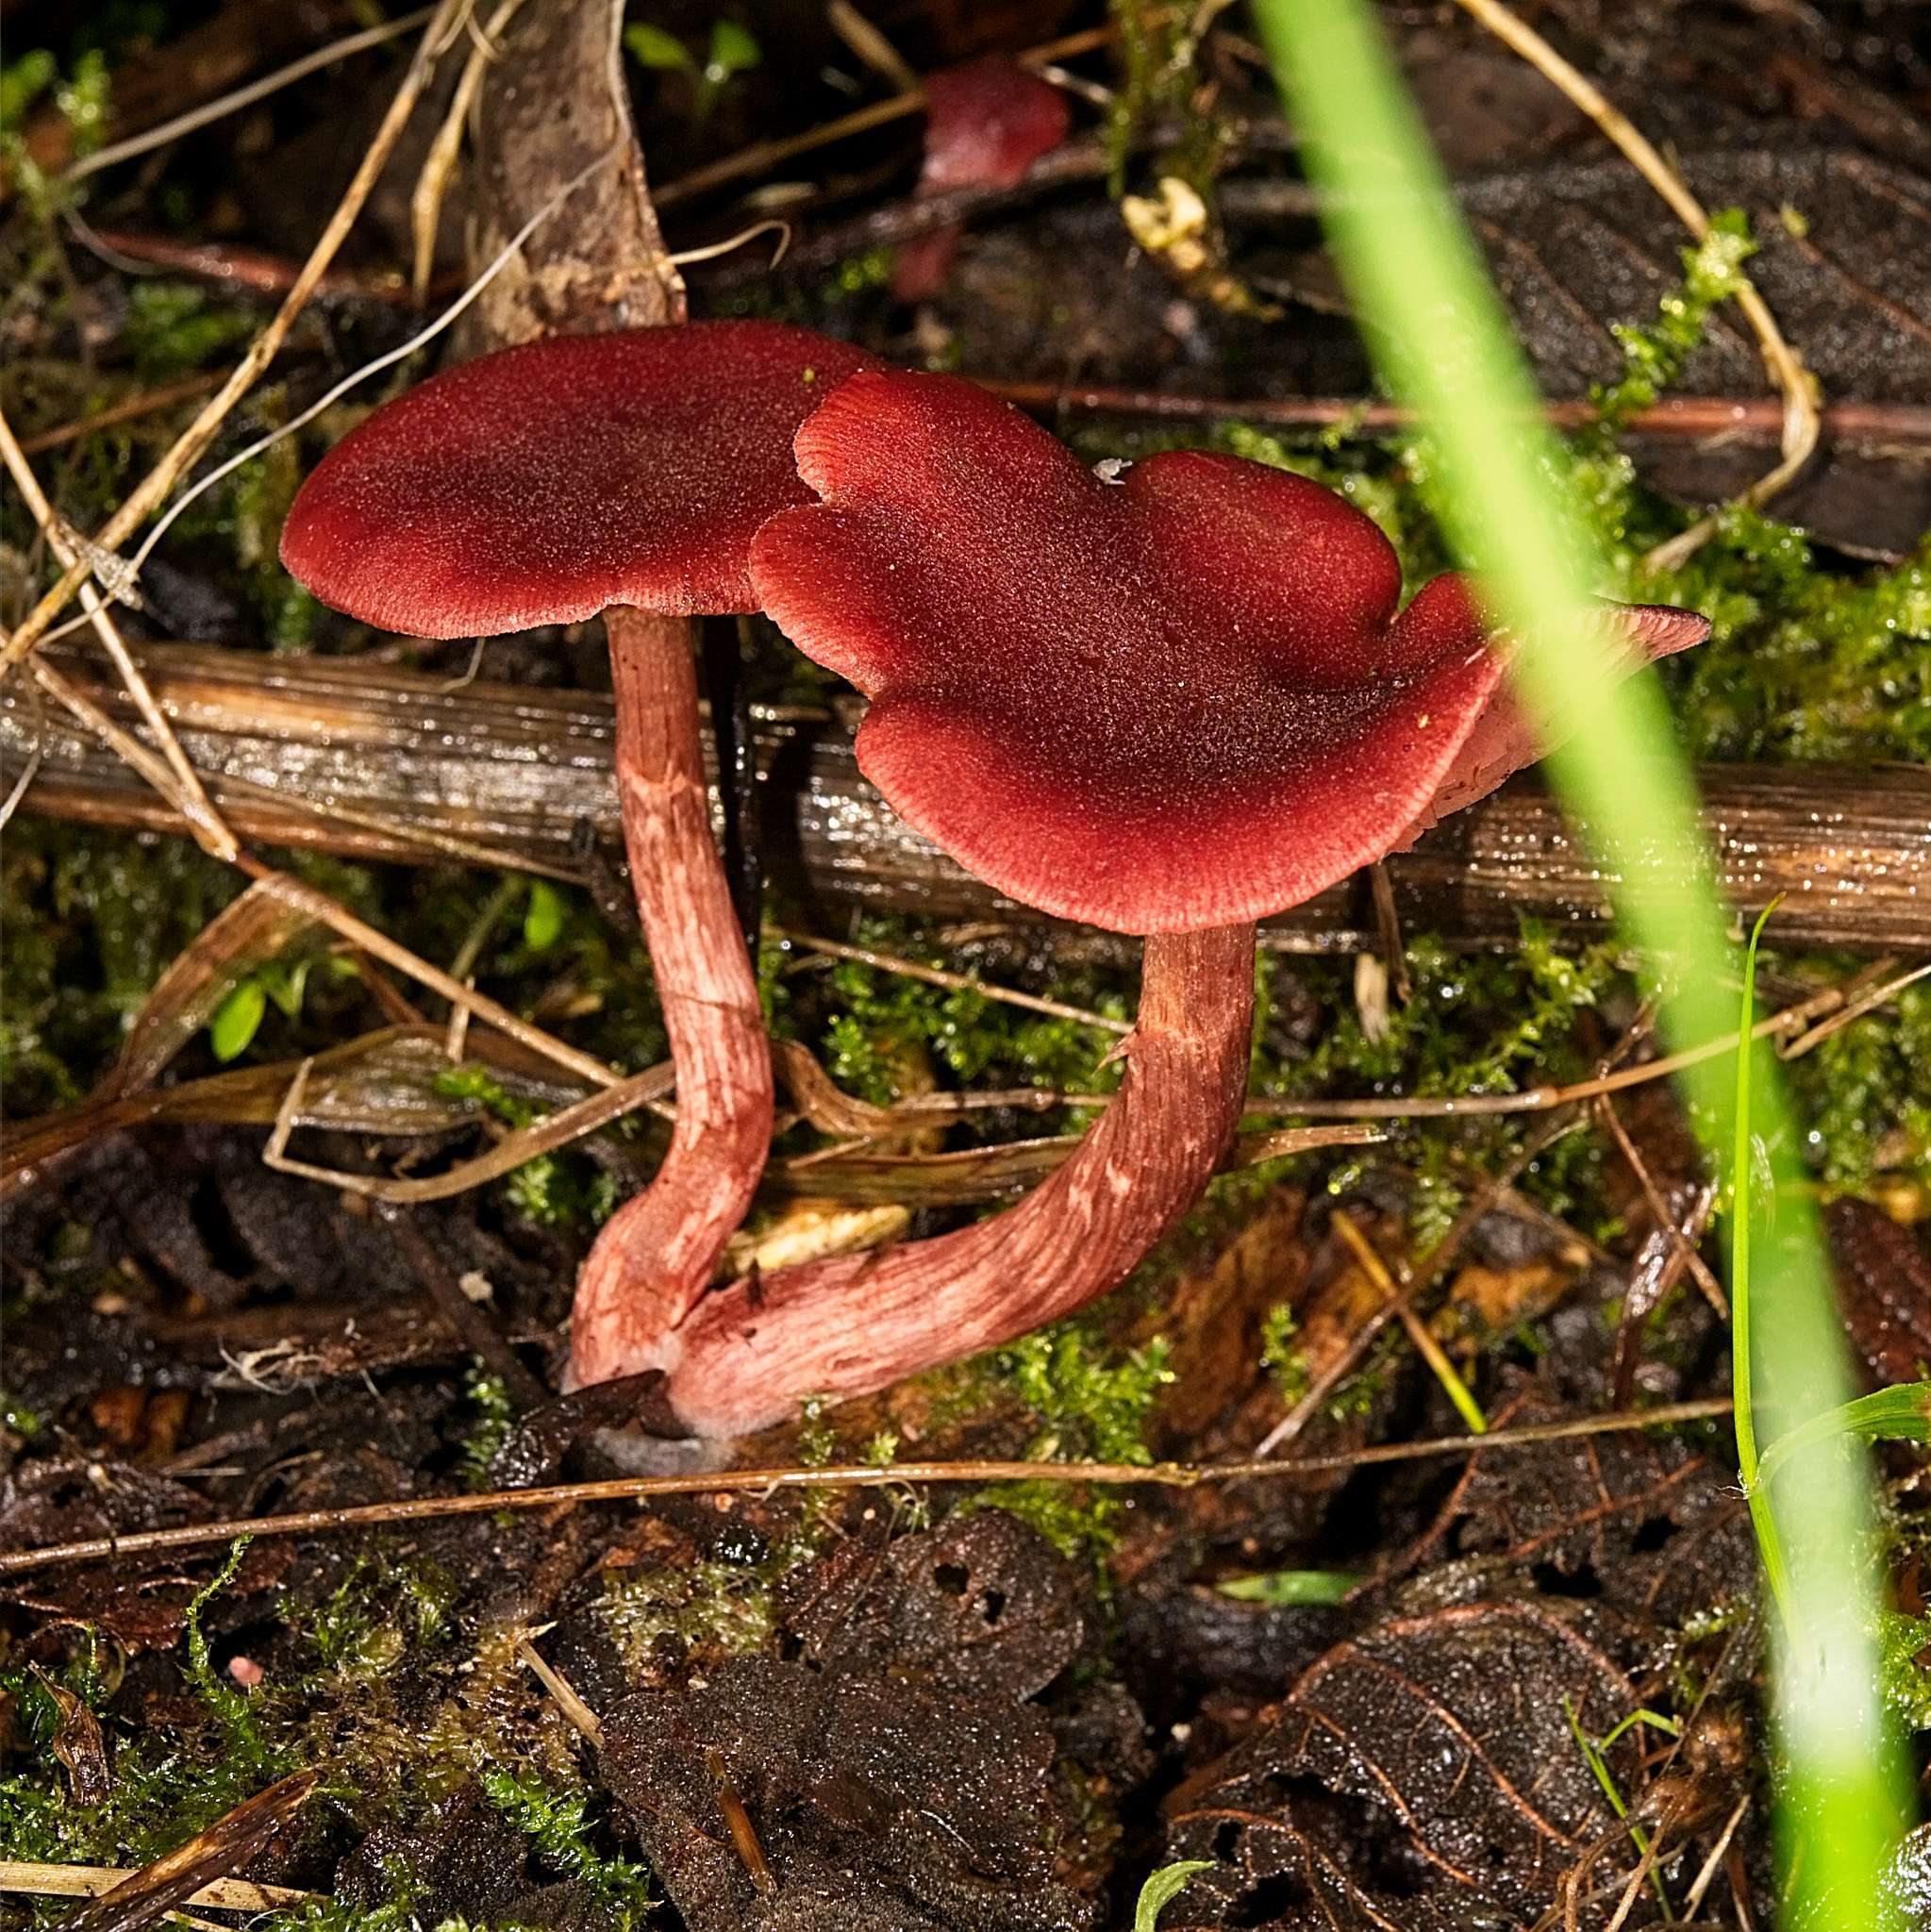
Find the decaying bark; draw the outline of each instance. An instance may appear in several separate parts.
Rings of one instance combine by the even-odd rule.
[[[532,234],[458,327],[457,359],[551,334],[657,325],[685,319],[683,284],[664,249],[631,120],[622,64],[623,0],[525,0],[508,27],[506,47],[484,81],[474,122],[474,151],[466,162],[471,211],[468,253],[473,274],[484,267],[552,196],[604,156],[608,156]]]
[[[140,654],[158,695],[228,821],[247,839],[373,859],[433,864],[455,857],[437,839],[475,841],[483,862],[527,863],[574,876],[574,843],[586,824],[614,841],[613,713],[608,696],[449,681],[359,660],[283,658],[169,644]],[[1931,774],[1918,769],[1709,766],[1699,774],[1719,880],[1740,910],[1786,893],[1775,925],[1786,942],[1904,951],[1931,949]],[[857,772],[846,726],[829,718],[766,713],[758,724],[765,858],[776,886],[792,896],[950,917],[1040,917],[1008,906],[900,822]],[[1549,796],[1520,782],[1464,811],[1388,864],[1409,928],[1508,943],[1524,915],[1589,931],[1605,922],[1613,886]],[[9,789],[37,742],[44,757],[23,808],[96,825],[181,831],[181,825],[141,780],[16,682],[0,690],[0,782]],[[1270,923],[1263,942],[1341,951],[1375,943],[1366,892],[1340,886]],[[116,680],[83,652],[56,649],[63,669],[123,723],[133,713]]]

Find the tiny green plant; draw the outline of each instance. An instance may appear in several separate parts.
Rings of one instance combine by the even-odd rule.
[[[1566,1695],[1561,1704],[1569,1728],[1597,1784],[1618,1820],[1628,1820],[1629,1809],[1605,1755],[1620,1738],[1638,1725],[1649,1725],[1673,1737],[1680,1734],[1680,1726],[1673,1720],[1644,1708],[1630,1713],[1600,1740],[1591,1739],[1583,1728],[1577,1711]],[[1660,1872],[1652,1869],[1651,1881],[1666,1921],[1673,1916],[1668,1890]],[[1651,1835],[1640,1824],[1630,1824],[1629,1835],[1640,1857],[1649,1857]]]
[[[1136,1904],[1133,1932],[1157,1932],[1158,1919],[1164,1907],[1182,1892],[1197,1874],[1214,1869],[1212,1860],[1179,1860],[1157,1869],[1144,1881]]]
[[[548,880],[534,878],[530,883],[524,923],[524,941],[530,952],[539,955],[548,951],[562,934],[566,918],[566,907],[561,893]]]
[[[724,88],[738,75],[761,64],[761,46],[748,29],[726,18],[713,24],[707,52],[701,64],[680,39],[666,30],[645,23],[634,23],[624,29],[624,48],[639,64],[653,71],[678,73],[690,76],[692,85],[691,120],[700,127],[707,119]]]
[[[1216,1586],[1220,1593],[1239,1601],[1257,1602],[1269,1606],[1299,1607],[1339,1604],[1366,1578],[1355,1573],[1314,1570],[1294,1570],[1234,1576],[1223,1580]]]

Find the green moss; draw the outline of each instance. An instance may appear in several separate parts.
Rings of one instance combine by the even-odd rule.
[[[218,356],[247,343],[255,333],[259,322],[252,308],[222,301],[199,284],[158,278],[131,280],[123,340],[140,376],[158,383],[199,369]]]
[[[262,1772],[271,1756],[257,1715],[245,1692],[224,1681],[213,1671],[202,1617],[207,1606],[235,1579],[251,1540],[244,1537],[236,1541],[221,1569],[192,1598],[186,1612],[185,1635],[188,1657],[186,1674],[191,1684],[216,1719],[231,1755]]]
[[[598,1899],[617,1931],[641,1924],[650,1913],[654,1900],[647,1868],[600,1852],[593,1841],[587,1793],[554,1785],[532,1767],[485,1769],[478,1781],[489,1799],[532,1844],[539,1859],[558,1876],[578,1880]]]
[[[1025,1459],[1046,1462],[1082,1460],[1143,1465],[1152,1461],[1145,1432],[1160,1388],[1173,1380],[1166,1342],[1159,1338],[1122,1355],[1106,1350],[1080,1317],[1024,1338],[980,1359],[974,1367],[988,1386],[1022,1400],[1037,1418],[1039,1429],[1025,1450]],[[1099,1556],[1113,1545],[1125,1504],[1109,1489],[1086,1490],[1071,1482],[1042,1480],[990,1485],[967,1500],[967,1507],[997,1507],[1020,1516],[1067,1555]]]
[[[1756,249],[1746,214],[1735,208],[1715,211],[1706,239],[1680,253],[1683,279],[1660,299],[1656,322],[1645,325],[1615,323],[1610,325],[1623,356],[1624,371],[1615,383],[1597,387],[1591,397],[1603,414],[1596,440],[1606,441],[1629,417],[1656,404],[1664,391],[1677,380],[1705,336],[1712,311],[1746,286],[1741,268]]]
[[[458,1461],[465,1487],[480,1492],[490,1488],[491,1464],[510,1431],[515,1412],[504,1379],[485,1371],[480,1364],[473,1364],[465,1378],[465,1392],[474,1419],[461,1441]]]
[[[1291,1408],[1306,1395],[1311,1384],[1310,1367],[1305,1352],[1298,1344],[1299,1324],[1291,1304],[1283,1302],[1270,1308],[1262,1323],[1261,1361],[1274,1381],[1283,1407]]]
[[[236,893],[238,876],[183,841],[143,842],[96,831],[23,819],[8,827],[0,867],[0,1079],[9,1113],[21,1116],[76,1102],[119,1051],[125,1030],[163,969]]]
[[[944,991],[899,974],[842,960],[824,976],[824,991],[817,1000],[823,1057],[835,1081],[859,1096],[884,1106],[897,1098],[907,1049],[921,1050],[962,1085],[1033,1086],[1060,1091],[1111,1091],[1122,1070],[1099,1065],[1110,1041],[1082,1023],[1033,1013],[966,990]],[[1065,970],[1029,991],[1116,1019],[1131,1018],[1131,994],[1119,974]],[[869,916],[858,923],[853,943],[956,971],[958,963],[909,920]]]
[[[76,191],[41,167],[28,151],[22,130],[30,113],[51,95],[51,105],[67,125],[70,154],[76,160],[95,151],[104,142],[110,112],[110,80],[108,61],[98,48],[78,51],[64,77],[53,54],[38,48],[0,63],[0,168],[11,178],[34,221],[47,226],[78,199]]]
[[[1931,1617],[1908,1615],[1889,1610],[1882,1616],[1878,1633],[1880,1652],[1879,1671],[1881,1689],[1888,1708],[1914,1731],[1931,1731]]]
[[[512,1170],[500,1182],[506,1197],[518,1211],[541,1226],[591,1228],[607,1220],[617,1205],[614,1179],[581,1158],[559,1152],[540,1154]],[[436,1090],[448,1098],[471,1100],[509,1127],[521,1129],[541,1118],[549,1110],[508,1091],[496,1077],[480,1065],[465,1064],[437,1074]]]
[[[712,1655],[738,1656],[763,1651],[776,1626],[768,1579],[762,1569],[737,1564],[702,1561],[674,1566],[648,1566],[607,1573],[595,1615],[618,1654],[634,1672],[644,1675],[659,1664],[658,1647],[665,1640]]]

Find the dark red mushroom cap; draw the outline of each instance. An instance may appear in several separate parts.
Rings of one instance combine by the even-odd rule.
[[[1064,142],[1070,127],[1070,111],[1060,90],[1004,57],[989,56],[932,73],[924,83],[927,117],[920,191],[928,195],[974,186],[1016,187],[1034,161]]]
[[[1193,453],[1159,454],[1104,483],[1028,419],[968,383],[947,377],[885,373],[855,376],[806,424],[797,440],[799,469],[824,501],[774,517],[753,545],[753,572],[764,607],[804,651],[874,698],[857,744],[859,764],[901,814],[1000,891],[1050,913],[1135,934],[1240,923],[1299,902],[1386,852],[1430,802],[1502,675],[1473,597],[1459,578],[1437,578],[1396,617],[1401,580],[1394,550],[1368,518],[1312,481],[1238,458]]]
[[[677,615],[757,610],[746,561],[752,536],[772,513],[810,499],[793,466],[795,430],[838,384],[876,358],[805,330],[764,322],[718,322],[592,336],[553,338],[491,355],[447,371],[373,413],[324,459],[298,494],[282,535],[281,558],[291,573],[327,604],[383,627],[425,638],[488,634],[586,618],[617,602]]]

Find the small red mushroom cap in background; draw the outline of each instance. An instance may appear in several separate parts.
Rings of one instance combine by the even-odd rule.
[[[374,412],[325,457],[298,494],[281,538],[284,566],[326,604],[383,628],[423,637],[487,635],[588,618],[615,603],[682,616],[757,609],[746,560],[756,530],[776,510],[810,500],[791,448],[797,427],[843,379],[878,362],[843,343],[777,323],[727,321],[534,341],[450,369]]]
[[[1018,185],[1034,162],[1064,142],[1072,123],[1062,92],[1016,62],[1000,56],[988,56],[931,74],[924,82],[927,114],[924,158],[917,192],[922,198],[974,187],[1003,189]],[[928,300],[943,284],[958,249],[960,230],[953,224],[901,243],[894,261],[891,290],[904,302]]]

